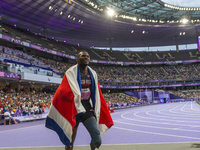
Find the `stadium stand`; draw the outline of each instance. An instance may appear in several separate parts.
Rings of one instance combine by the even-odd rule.
[[[138,89],[147,86],[165,87],[166,85],[187,84],[191,84],[191,85],[183,87],[174,87],[164,88],[166,92],[170,90],[170,95],[171,99],[186,100],[199,100],[199,91],[197,90],[198,86],[192,86],[191,92],[180,91],[180,89],[190,89],[192,84],[199,83],[200,83],[200,79],[199,72],[200,66],[199,62],[186,64],[178,63],[167,63],[168,62],[176,60],[190,60],[199,59],[195,49],[194,50],[159,52],[149,52],[113,51],[91,48],[60,42],[53,39],[46,39],[38,34],[36,35],[21,29],[13,27],[5,23],[3,33],[4,34],[13,38],[9,41],[6,41],[7,44],[1,42],[0,51],[0,55],[1,63],[0,67],[1,71],[23,75],[23,73],[35,74],[43,76],[46,76],[63,79],[62,78],[68,68],[76,63],[74,59],[65,59],[62,57],[40,51],[36,49],[22,46],[20,42],[23,41],[48,49],[63,53],[75,57],[82,50],[86,50],[89,54],[92,60],[107,61],[114,62],[112,61],[133,62],[158,62],[162,61],[166,62],[165,64],[159,65],[139,65],[103,64],[91,63],[92,68],[98,73],[99,83],[104,87],[102,90],[106,101],[111,109],[130,107],[149,104],[160,103],[160,100],[149,102],[145,100],[145,99],[135,95],[127,94],[130,89],[122,89],[125,87],[137,86],[137,88],[132,91],[138,91]],[[57,86],[52,89],[49,82],[49,84],[36,89],[32,86],[28,85],[28,87],[24,92],[24,88],[17,88],[11,84],[6,85],[5,87],[1,86],[1,115],[7,108],[14,117],[22,117],[20,121],[28,121],[37,118],[41,119],[42,115],[38,117],[37,115],[42,113],[44,118],[47,112]],[[38,113],[37,107],[41,109],[40,113]],[[4,119],[2,119],[0,124],[4,124]],[[110,90],[110,87],[115,86],[116,88]],[[158,95],[158,93],[153,92]]]
[[[118,110],[123,113],[118,121],[115,116],[114,123],[121,126],[115,126],[115,131],[126,131],[124,132],[115,132],[115,134],[123,133],[125,138],[119,140],[127,142],[122,146],[125,150],[129,142],[125,133],[134,132],[137,137],[136,142],[140,141],[142,133],[146,134],[144,139],[157,140],[163,141],[167,143],[179,138],[185,141],[191,141],[198,140],[197,122],[194,113],[198,115],[197,104],[193,103],[195,100],[200,106],[200,59],[199,55],[200,47],[200,29],[199,24],[200,8],[194,7],[185,7],[168,4],[161,0],[130,0],[126,1],[114,0],[94,0],[90,1],[86,0],[73,1],[69,0],[33,1],[23,0],[25,1],[13,0],[12,2],[5,0],[0,0],[0,125],[6,125],[45,119],[47,115],[56,91],[60,84],[67,69],[76,64],[76,58],[78,53],[83,50],[87,51],[91,59],[90,66],[97,72],[99,85],[111,114],[116,109],[121,109],[146,105],[161,106],[157,115],[154,107],[148,107],[153,108],[152,113],[144,107],[144,111],[140,111],[136,108],[129,114],[128,110]],[[106,14],[110,8],[116,9],[116,14],[109,18]],[[9,132],[8,127],[12,130],[18,125],[2,126],[6,130],[5,134]],[[15,138],[21,136],[15,135],[6,141],[11,141]],[[185,104],[179,106],[177,102],[190,102]],[[167,110],[165,106],[172,106],[176,107]],[[175,103],[178,105],[168,104],[163,106],[162,103]],[[189,107],[185,107],[186,104],[190,104],[191,109],[189,113]],[[191,124],[184,120],[186,115]],[[42,145],[44,139],[37,143]],[[123,129],[122,125],[126,123],[126,128]],[[177,106],[182,108],[177,112]],[[21,143],[26,142],[22,137]],[[30,148],[30,141],[26,143]],[[197,38],[199,44],[196,48]],[[34,125],[34,127],[39,127],[42,125]],[[167,140],[160,138],[166,136]],[[186,113],[191,114],[191,119]],[[148,137],[149,133],[154,138]],[[148,128],[154,129],[148,132]],[[124,120],[128,120],[128,122],[123,123]],[[53,145],[48,145],[48,149]],[[164,112],[160,113],[161,108]],[[184,134],[187,130],[188,135]],[[116,145],[119,149],[120,144]],[[183,24],[186,20],[187,24]],[[180,117],[182,113],[184,117]],[[142,130],[138,129],[142,126]],[[171,130],[173,133],[167,132]],[[135,118],[130,118],[134,115]],[[200,144],[191,147],[199,146]]]

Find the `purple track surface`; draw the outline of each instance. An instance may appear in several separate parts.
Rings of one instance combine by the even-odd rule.
[[[187,142],[200,142],[200,107],[197,103],[193,102],[182,102],[180,103],[174,103],[153,105],[138,107],[136,107],[118,110],[111,114],[114,121],[114,126],[103,136],[102,141],[103,144],[121,144],[156,143],[164,143]],[[39,121],[22,123],[15,125],[4,125],[0,126],[0,148],[13,147],[30,147],[53,146],[63,146],[55,132],[44,127],[45,120],[41,120]],[[80,124],[79,127],[76,140],[74,145],[88,145],[90,142],[90,137],[88,133],[82,124]]]

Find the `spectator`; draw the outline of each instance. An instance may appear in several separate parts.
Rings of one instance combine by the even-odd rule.
[[[4,120],[4,124],[5,126],[7,121],[9,121],[9,124],[11,124],[11,120],[12,122],[13,120],[16,125],[17,123],[13,117],[11,115],[8,110],[9,109],[5,109],[4,116],[5,122]]]

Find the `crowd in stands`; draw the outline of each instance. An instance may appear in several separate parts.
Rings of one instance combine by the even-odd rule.
[[[139,81],[160,80],[181,79],[196,78],[200,78],[199,69],[200,71],[200,63],[194,64],[188,64],[176,65],[170,66],[172,65],[160,66],[101,66],[103,65],[96,66],[90,65],[97,73],[100,81],[121,82]],[[43,108],[44,102],[49,104],[54,94],[50,95],[42,93],[33,93],[28,94],[22,93],[17,93],[15,92],[11,93],[1,92],[0,98],[0,102],[3,107],[4,104],[4,107],[12,110],[23,109],[23,111],[24,112],[28,112],[24,110],[28,108],[29,111],[36,112],[37,108]],[[28,63],[34,65],[39,65],[45,67],[54,69],[59,71],[63,76],[67,69],[71,67],[73,64],[63,62],[45,58],[39,56],[31,55],[25,53],[21,51],[6,47],[0,45],[0,58],[3,63],[3,59],[8,59],[18,61],[24,63]],[[122,93],[108,93],[104,95],[107,102],[116,103],[139,102],[143,100],[140,100],[129,96]],[[193,98],[200,94],[199,92],[193,92],[185,93],[181,92],[177,92],[174,94],[186,98]]]
[[[153,80],[162,80],[185,79],[191,79],[200,78],[200,73],[199,75],[200,67],[200,63],[196,63],[194,64],[168,65],[152,66],[106,66],[100,65],[98,66],[90,64],[90,66],[97,72],[99,81],[122,82],[128,82],[141,81],[141,82]],[[1,117],[9,112],[12,117],[21,116],[32,116],[40,114],[44,112],[45,108],[49,108],[55,92],[50,93],[33,91],[28,93],[18,92],[14,90],[6,91],[0,90],[0,107]],[[5,63],[4,59],[12,60],[17,62],[50,68],[58,70],[60,75],[63,76],[68,68],[75,64],[68,63],[45,58],[38,56],[34,55],[30,55],[24,52],[10,48],[2,46],[0,46],[0,60]],[[107,103],[112,104],[116,106],[121,103],[143,103],[144,100],[121,93],[103,93],[105,99]],[[200,98],[200,91],[171,91],[172,94],[188,99],[193,98]],[[3,67],[4,66],[0,66],[0,71],[5,71]]]
[[[65,62],[56,61],[52,59],[47,59],[42,57],[36,56],[32,56],[34,57],[42,62],[45,62],[43,63],[51,67],[52,68],[57,68],[55,69],[60,71],[58,72],[62,75],[64,75],[64,74],[66,71],[68,69],[73,65],[75,64],[63,63]]]
[[[25,116],[33,115],[37,114],[42,113],[46,107],[49,108],[54,95],[54,91],[53,93],[39,92],[35,92],[35,91],[27,93],[19,92],[15,92],[15,90],[11,90],[8,92],[1,90],[0,93],[0,107],[1,113],[2,115],[3,111],[8,110],[14,116],[20,115]],[[122,93],[103,93],[106,103],[113,104],[123,103],[127,103],[144,102],[144,100]],[[200,97],[200,91],[171,91],[169,92],[173,94],[184,98],[196,98]],[[22,110],[21,114],[17,114],[18,110]]]
[[[21,116],[29,116],[34,115],[41,114],[44,112],[45,108],[49,108],[54,95],[54,93],[38,92],[32,91],[34,92],[27,93],[19,92],[15,92],[15,90],[11,90],[8,92],[1,90],[0,93],[0,107],[1,117],[3,117],[5,112],[6,113],[8,112],[10,113],[12,117]],[[2,119],[4,118],[0,118],[0,120]]]
[[[5,124],[5,122],[1,122],[1,120],[6,118],[1,118],[4,116],[8,113],[13,117],[20,116],[36,116],[40,114],[44,113],[45,108],[49,108],[51,104],[51,102],[55,93],[54,92],[50,93],[33,91],[34,92],[25,93],[21,91],[22,92],[17,92],[14,90],[10,89],[7,93],[7,91],[0,90],[0,109],[1,115],[0,122],[1,124]],[[144,100],[122,93],[103,93],[103,95],[105,99],[107,104],[110,104],[111,107],[122,107],[124,103],[125,105],[126,106],[137,105],[141,105],[146,104]],[[200,91],[170,91],[170,94],[171,93],[178,96],[189,99],[190,98],[198,98],[200,95]],[[162,91],[160,90],[156,90],[160,92]],[[15,120],[13,122],[17,123]]]
[[[41,65],[39,66],[47,67],[47,68],[51,66],[44,64],[44,62],[40,61],[37,59],[33,57],[32,56],[25,53],[21,51],[6,47],[0,46],[0,56],[1,60],[3,58],[12,60],[24,63],[28,63],[34,65]]]
[[[50,93],[42,92],[35,92],[35,91],[27,93],[22,92],[15,92],[17,91],[11,89],[9,92],[1,90],[0,93],[0,107],[1,117],[0,119],[1,124],[4,124],[4,122],[1,122],[1,120],[5,119],[3,116],[8,113],[13,117],[26,116],[34,116],[34,117],[40,114],[44,113],[45,108],[49,108],[51,104],[51,102],[55,93],[54,92]],[[111,105],[118,107],[119,104],[123,104],[128,103],[126,104],[140,103],[144,102],[143,100],[127,95],[123,93],[105,93],[103,94],[107,104],[109,103]]]
[[[95,68],[95,69],[97,72],[100,80],[103,81],[116,81],[114,80],[121,81],[142,81],[159,80],[188,79],[200,78],[199,70],[200,68],[200,64],[183,64],[185,65],[169,66],[144,66],[124,67],[110,67],[106,66],[100,67],[102,66],[96,67]]]
[[[90,65],[97,73],[100,81],[111,81],[120,82],[140,81],[142,82],[152,80],[166,80],[177,79],[200,78],[199,69],[200,71],[200,63],[195,63],[197,64],[192,64],[172,65],[174,66],[169,65],[163,66],[131,66],[133,67],[127,66],[93,66],[91,63]],[[0,46],[1,53],[0,54],[0,58],[1,60],[5,58],[8,59],[19,61],[25,63],[30,63],[34,65],[38,65],[50,68],[52,68],[59,71],[59,73],[63,76],[67,69],[73,65],[75,64],[72,64],[54,60],[52,59],[48,59],[38,56],[33,55],[29,55],[21,51],[12,49],[7,47]]]
[[[143,100],[137,98],[132,96],[126,95],[128,94],[120,93],[104,93],[103,95],[107,103],[128,103],[139,102],[143,102]]]
[[[191,90],[193,91],[170,91],[170,93],[174,94],[174,95],[182,97],[188,99],[192,99],[199,98],[200,100],[200,91],[196,90],[198,91]]]
[[[168,92],[171,94],[181,97],[187,99],[200,99],[200,91],[198,90],[181,90],[177,91],[169,90]],[[157,92],[167,92],[164,90],[160,89],[156,89]]]

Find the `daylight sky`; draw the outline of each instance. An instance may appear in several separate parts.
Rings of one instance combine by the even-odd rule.
[[[161,1],[165,2],[169,4],[186,7],[200,7],[200,0],[163,0]]]

